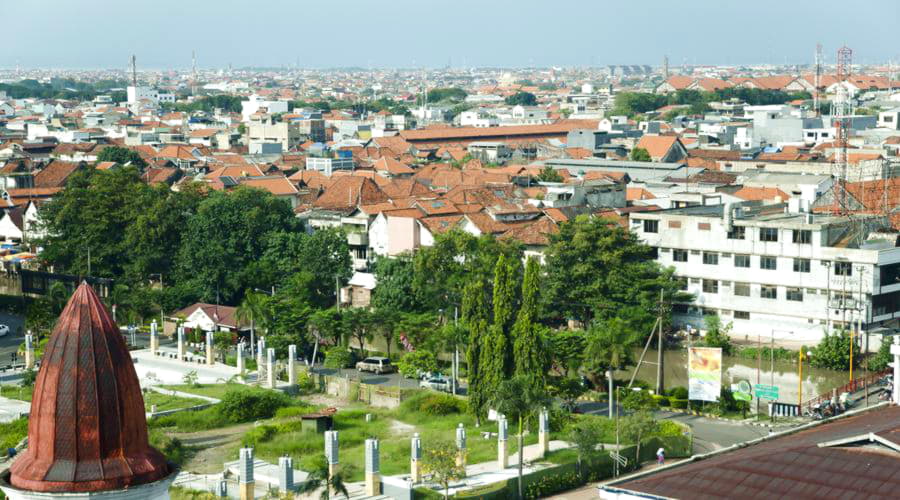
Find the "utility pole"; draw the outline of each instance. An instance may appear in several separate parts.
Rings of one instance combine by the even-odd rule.
[[[663,365],[664,361],[663,352],[664,348],[663,337],[663,290],[660,290],[660,297],[658,317],[657,321],[658,325],[657,341],[658,345],[657,376],[657,386],[656,388],[657,394],[662,395],[664,392],[664,374]]]

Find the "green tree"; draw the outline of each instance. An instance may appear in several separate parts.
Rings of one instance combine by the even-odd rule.
[[[274,234],[299,230],[299,224],[289,204],[265,191],[243,187],[239,187],[231,192],[214,192],[200,203],[196,214],[189,220],[177,258],[176,271],[178,278],[193,289],[201,300],[208,302],[218,299],[224,303],[236,303],[245,290],[260,287],[268,287],[269,283],[261,281],[260,276],[265,276],[265,269],[260,269],[259,257],[265,249],[265,244]]]
[[[518,498],[524,498],[522,489],[523,455],[523,433],[529,419],[535,415],[550,402],[543,388],[536,388],[529,379],[521,376],[516,376],[500,383],[492,399],[492,403],[497,412],[510,418],[517,425],[518,457]]]
[[[586,333],[586,348],[584,358],[584,367],[592,381],[595,385],[599,385],[607,370],[620,370],[634,363],[634,350],[639,341],[637,334],[629,326],[626,322],[618,318],[613,318],[609,320],[597,322]]]
[[[424,350],[419,350],[405,353],[398,364],[398,370],[401,375],[408,378],[418,378],[421,373],[432,372],[436,372],[438,368],[437,361],[434,353]]]
[[[365,342],[371,342],[373,338],[374,316],[367,308],[348,308],[343,314],[343,318],[350,336],[356,340],[362,356],[365,357],[367,354],[365,347]]]
[[[421,302],[417,299],[413,285],[415,270],[412,257],[405,254],[393,258],[379,257],[374,263],[374,272],[378,286],[374,291],[372,299],[372,304],[375,308],[394,311],[420,312]]]
[[[724,355],[729,355],[733,354],[734,348],[729,334],[732,328],[732,323],[729,322],[727,325],[722,325],[721,321],[718,315],[708,315],[704,317],[706,329],[706,334],[703,340],[703,346],[710,347],[721,348]]]
[[[431,476],[432,481],[442,486],[444,491],[444,499],[449,498],[449,484],[465,477],[465,471],[461,464],[457,464],[457,450],[455,444],[447,441],[439,441],[425,448],[423,452],[422,461],[423,472]]]
[[[635,457],[635,463],[640,464],[640,456],[641,440],[656,431],[659,426],[652,413],[648,411],[638,411],[621,419],[620,431],[627,441],[636,444]]]
[[[461,313],[462,323],[467,330],[469,340],[466,355],[468,382],[469,409],[479,423],[482,415],[486,412],[487,394],[481,362],[482,351],[486,348],[488,325],[488,311],[484,284],[474,279],[468,283],[463,291]]]
[[[319,499],[324,500],[329,500],[332,492],[345,498],[349,498],[349,493],[345,483],[345,479],[350,470],[346,465],[333,474],[329,474],[329,467],[324,456],[320,456],[315,459],[306,479],[306,480],[299,484],[298,493],[309,495],[313,494],[317,490],[322,489]]]
[[[645,148],[635,147],[630,154],[630,160],[634,161],[647,162],[653,161],[649,153]]]
[[[577,466],[579,475],[584,475],[585,471],[584,464],[599,456],[600,452],[598,448],[602,441],[604,432],[597,419],[589,418],[584,418],[576,421],[568,430],[567,441],[573,444],[577,452]]]
[[[563,178],[556,169],[549,165],[546,165],[541,171],[538,175],[537,179],[542,182],[563,182]]]
[[[446,100],[456,102],[463,101],[468,95],[466,91],[460,88],[452,87],[447,88],[436,88],[428,91],[427,96],[428,103],[437,103]]]
[[[837,370],[848,370],[850,366],[850,356],[851,342],[850,335],[845,331],[840,331],[828,334],[812,349],[812,355],[810,359],[812,366]],[[854,366],[858,365],[861,356],[856,352],[853,358]]]
[[[527,106],[533,106],[537,105],[537,99],[535,95],[529,92],[520,91],[513,95],[506,98],[505,103],[512,106],[518,105]]]
[[[346,324],[343,320],[341,310],[332,308],[314,311],[309,320],[309,325],[312,332],[315,337],[332,345],[337,346],[342,344],[347,335]]]
[[[648,391],[642,390],[629,390],[626,388],[621,388],[619,389],[626,394],[620,395],[620,402],[623,408],[626,410],[634,412],[645,411],[652,411],[658,409],[658,403]]]
[[[518,261],[511,261],[504,255],[500,255],[495,266],[495,275],[493,291],[493,322],[488,329],[488,334],[480,353],[479,367],[481,371],[485,387],[496,387],[512,374],[512,340],[510,336],[510,325],[515,311],[517,295],[515,287]]]
[[[323,308],[335,304],[337,299],[337,286],[346,282],[352,275],[352,264],[345,233],[338,229],[320,229],[309,235],[298,232],[274,232],[268,236],[262,258],[257,268],[261,281],[281,287],[285,281],[298,272],[306,272],[312,277],[308,285],[310,290],[308,295],[310,303],[316,307]]]
[[[547,342],[550,355],[550,361],[552,370],[560,376],[568,377],[574,375],[581,366],[586,346],[585,332],[581,330],[563,330],[559,331],[552,331],[548,336]]]
[[[536,258],[530,257],[526,264],[522,287],[521,302],[516,321],[512,328],[514,369],[517,376],[526,377],[534,387],[543,388],[546,384],[546,376],[548,367],[547,350],[544,342],[543,327],[535,322],[540,315],[538,308],[540,304],[539,297],[540,264]]]
[[[116,146],[107,146],[100,151],[97,156],[97,163],[108,162],[114,162],[122,166],[129,164],[139,169],[144,169],[147,165],[146,161],[134,150],[128,148]]]
[[[893,362],[893,355],[890,354],[890,347],[892,340],[889,336],[882,336],[881,343],[879,349],[869,362],[869,369],[876,372],[884,370],[888,367],[888,363]]]

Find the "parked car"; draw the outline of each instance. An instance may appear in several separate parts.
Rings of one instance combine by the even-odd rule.
[[[439,375],[437,376],[428,376],[422,379],[419,384],[421,388],[430,389],[448,393],[452,391],[452,384],[451,379]]]
[[[6,336],[9,332],[9,328],[8,326],[4,324],[0,324],[0,337]]]
[[[360,372],[364,371],[379,374],[391,373],[395,371],[395,367],[391,363],[390,359],[383,357],[368,357],[356,364],[356,369]]]

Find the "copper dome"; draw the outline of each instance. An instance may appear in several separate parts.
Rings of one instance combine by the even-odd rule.
[[[12,465],[10,482],[15,488],[43,492],[90,492],[117,489],[152,482],[167,476],[171,472],[163,455],[149,446],[143,397],[131,357],[116,325],[92,288],[83,282],[72,296],[59,319],[46,347],[34,391],[29,424],[28,447]]]

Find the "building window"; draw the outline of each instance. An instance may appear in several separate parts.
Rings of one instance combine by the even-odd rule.
[[[787,288],[786,293],[786,297],[788,301],[794,301],[803,302],[803,290],[800,288]]]
[[[658,233],[658,227],[659,225],[657,220],[643,220],[643,231],[646,233]]]
[[[750,266],[750,255],[742,254],[734,254],[734,267],[749,268]]]
[[[811,244],[811,240],[812,230],[792,230],[792,239],[793,243],[798,244]]]
[[[760,228],[760,241],[767,242],[778,242],[778,228]]]
[[[688,262],[688,254],[686,250],[673,249],[672,256],[673,254],[673,261],[678,262]]]
[[[777,270],[777,258],[770,256],[760,256],[760,268],[768,270]]]
[[[734,311],[734,318],[736,319],[749,320],[750,316],[749,312],[743,311]]]
[[[740,240],[744,240],[746,232],[744,226],[733,226],[731,230],[727,234],[728,239]]]
[[[702,289],[704,293],[709,293],[718,294],[718,280],[710,280],[704,279],[702,283]]]
[[[750,297],[750,283],[736,282],[734,284],[734,296],[741,296]]]
[[[766,299],[777,299],[777,286],[762,285],[760,289],[760,297]]]
[[[834,267],[836,277],[837,276],[848,276],[846,277],[852,276],[852,265],[850,262],[836,261]]]
[[[809,273],[811,268],[810,259],[796,258],[793,261],[793,268],[794,272]]]
[[[703,252],[703,263],[709,265],[717,265],[719,256],[716,252]]]

